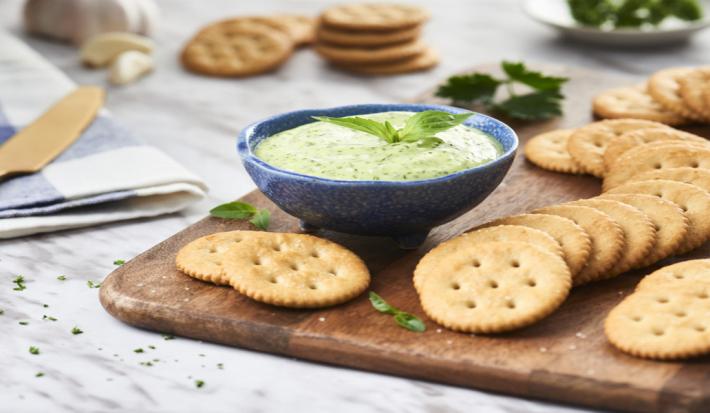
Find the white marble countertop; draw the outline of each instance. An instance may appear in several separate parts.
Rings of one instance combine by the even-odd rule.
[[[137,84],[121,88],[108,87],[108,108],[141,138],[168,153],[207,181],[211,189],[210,198],[180,214],[0,242],[0,353],[0,412],[30,412],[129,411],[133,412],[214,411],[385,411],[571,412],[579,409],[406,379],[326,366],[179,338],[165,342],[160,335],[127,326],[109,316],[98,303],[98,290],[87,288],[87,280],[99,281],[113,269],[113,259],[129,259],[205,215],[210,206],[241,196],[253,188],[234,151],[234,138],[239,129],[252,121],[286,110],[368,102],[394,102],[412,97],[447,74],[480,63],[509,59],[577,65],[621,74],[644,75],[665,66],[710,63],[710,31],[686,45],[642,50],[608,50],[566,42],[524,16],[517,1],[488,0],[466,1],[454,0],[420,1],[434,13],[425,38],[441,52],[444,63],[429,73],[382,79],[363,79],[330,70],[311,50],[299,51],[278,73],[242,80],[207,79],[183,72],[176,59],[181,45],[198,27],[214,19],[239,14],[285,11],[315,14],[329,2],[313,0],[207,1],[163,0],[155,73]],[[25,40],[79,83],[105,84],[106,72],[82,69],[74,48],[38,39]],[[0,24],[22,36],[19,22],[20,0],[0,1]],[[12,278],[21,273],[27,280],[27,290],[13,292]],[[69,333],[74,325],[85,331],[80,336]],[[38,346],[40,355],[29,354],[29,346]],[[195,380],[204,380],[204,387],[196,389]],[[57,321],[42,320],[43,315],[55,317]],[[66,274],[66,282],[55,279]],[[153,366],[139,364],[152,360]]]

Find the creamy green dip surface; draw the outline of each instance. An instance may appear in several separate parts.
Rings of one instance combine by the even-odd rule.
[[[257,145],[254,155],[275,167],[307,175],[343,180],[368,180],[401,181],[424,179],[442,176],[490,162],[502,154],[502,148],[496,140],[483,132],[462,124],[435,135],[445,142],[433,148],[419,147],[416,142],[390,144],[376,136],[325,122],[317,121],[269,136]],[[413,112],[385,112],[360,116],[381,122],[388,120],[396,128],[401,128]]]

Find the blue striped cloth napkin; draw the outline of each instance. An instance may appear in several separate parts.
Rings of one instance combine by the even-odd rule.
[[[201,180],[162,152],[137,140],[103,109],[99,115],[75,143],[38,173],[10,178],[0,182],[0,238],[8,238],[129,219],[154,216],[177,211],[205,197],[206,186]],[[0,30],[0,130],[0,146],[18,130],[29,124],[57,101],[75,88],[74,84],[54,66],[18,39]]]

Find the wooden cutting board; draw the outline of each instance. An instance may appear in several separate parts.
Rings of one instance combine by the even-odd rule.
[[[328,232],[318,233],[353,250],[365,260],[374,276],[371,288],[394,305],[423,317],[429,329],[424,333],[413,333],[397,327],[390,317],[374,312],[365,295],[341,306],[315,311],[289,310],[256,303],[227,288],[196,281],[176,271],[174,264],[175,253],[192,239],[215,232],[249,228],[247,224],[208,217],[173,236],[110,273],[101,288],[100,301],[110,314],[129,324],[146,329],[314,361],[516,395],[601,408],[639,412],[710,412],[710,357],[684,362],[656,362],[630,357],[612,348],[606,341],[601,327],[608,311],[633,289],[642,274],[648,273],[652,268],[574,290],[560,309],[538,324],[509,334],[477,336],[448,332],[424,317],[411,281],[412,271],[421,255],[434,245],[493,218],[582,197],[592,197],[600,192],[600,182],[593,178],[546,172],[527,163],[520,152],[504,182],[487,200],[457,220],[435,229],[419,251],[401,252],[390,239],[358,237]],[[575,69],[547,68],[572,79],[566,87],[565,118],[531,125],[514,125],[523,143],[542,130],[583,125],[591,120],[590,107],[591,96],[606,88],[634,82]],[[242,199],[272,212],[271,231],[298,232],[297,220],[281,211],[257,190]],[[710,257],[710,246],[706,245],[686,258]],[[418,101],[436,102],[428,92]],[[709,135],[710,130],[694,130]]]

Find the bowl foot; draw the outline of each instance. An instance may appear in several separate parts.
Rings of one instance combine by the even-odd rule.
[[[313,225],[306,222],[302,220],[299,220],[299,226],[301,230],[308,233],[312,233],[318,231],[319,227]]]
[[[424,232],[394,236],[393,238],[398,245],[402,249],[409,250],[418,248],[425,240],[427,238],[429,231]]]

